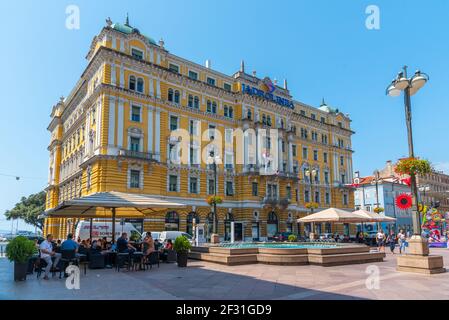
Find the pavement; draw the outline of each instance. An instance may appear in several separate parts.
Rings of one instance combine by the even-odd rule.
[[[385,261],[376,263],[329,267],[313,266],[282,266],[258,264],[237,266],[226,266],[201,261],[189,260],[188,268],[178,268],[176,264],[162,264],[146,271],[116,271],[112,269],[88,270],[86,275],[80,273],[80,290],[70,290],[66,288],[66,279],[53,278],[48,281],[36,279],[36,275],[29,275],[25,282],[13,282],[13,264],[4,258],[0,258],[0,300],[34,300],[38,299],[53,300],[113,300],[118,299],[141,300],[177,300],[181,299],[194,300],[243,300],[247,299],[262,300],[280,299],[285,300],[308,299],[354,300],[365,299],[385,300],[398,299],[421,299],[426,300],[449,299],[449,272],[435,275],[423,275],[396,271],[396,255],[387,253]],[[431,254],[444,255],[445,267],[449,270],[449,249],[431,249]]]

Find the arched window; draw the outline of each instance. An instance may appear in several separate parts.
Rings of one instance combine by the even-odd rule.
[[[191,108],[193,108],[194,104],[193,100],[194,102],[194,100],[192,95],[189,95],[188,98],[188,106]]]
[[[195,109],[199,109],[199,100],[198,96],[195,96],[194,99],[194,107]]]
[[[271,116],[267,116],[267,125],[270,126],[271,126],[272,122],[271,121]]]
[[[134,91],[136,90],[136,80],[135,76],[130,76],[129,81],[129,90]]]
[[[170,88],[168,91],[168,101],[173,102],[174,98],[174,94],[173,89]]]
[[[138,78],[137,83],[137,91],[141,93],[143,93],[144,89],[144,80],[142,78]]]
[[[284,126],[284,122],[282,118],[280,121],[280,126],[283,130]]]
[[[252,114],[251,109],[248,109],[247,112],[247,119],[251,120],[252,118]]]
[[[262,122],[265,126],[267,123],[266,117],[264,114],[262,117]]]
[[[228,117],[228,108],[225,104],[224,109],[224,116],[227,117]]]
[[[200,219],[199,215],[195,212],[190,212],[187,216],[187,220],[186,233],[187,233],[193,236],[193,219],[195,219],[195,224],[199,224],[200,223]]]
[[[168,231],[179,231],[179,216],[177,212],[175,211],[171,211],[167,213],[165,219],[165,230]]]
[[[179,104],[180,102],[180,93],[177,89],[174,94],[174,102]]]
[[[233,107],[231,107],[233,106],[229,107],[229,112],[228,110],[229,118],[233,118]]]
[[[217,105],[215,101],[212,103],[212,113],[215,114],[217,113]]]
[[[267,223],[267,237],[270,238],[274,237],[274,236],[278,231],[278,218],[275,212],[273,211],[269,213]]]

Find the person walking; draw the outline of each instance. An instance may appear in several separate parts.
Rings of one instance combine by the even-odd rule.
[[[386,237],[383,230],[381,228],[378,233],[376,235],[376,239],[379,250],[379,252],[385,252],[385,243]]]
[[[403,251],[405,254],[406,244],[407,244],[406,239],[406,234],[405,234],[403,229],[401,229],[397,236],[398,241],[399,245],[399,250],[401,255]]]
[[[387,243],[388,243],[392,254],[394,254],[396,243],[396,237],[394,231],[392,230],[389,235],[387,239]]]

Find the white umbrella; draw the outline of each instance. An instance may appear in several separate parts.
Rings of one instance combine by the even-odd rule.
[[[381,215],[376,213],[361,209],[361,210],[354,211],[353,214],[359,215],[366,218],[370,220],[369,222],[390,222],[392,223],[396,221],[396,219],[391,217]]]
[[[355,223],[370,222],[369,218],[347,211],[341,209],[333,208],[329,208],[307,216],[299,219],[298,218],[297,222],[307,223],[316,222],[323,222],[344,223]]]

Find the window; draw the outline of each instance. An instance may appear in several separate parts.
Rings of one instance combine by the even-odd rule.
[[[321,117],[321,123],[323,123],[323,125],[326,121],[324,117]]]
[[[340,156],[340,165],[343,166],[344,166],[344,157],[342,156]]]
[[[262,122],[265,126],[267,124],[266,117],[265,113],[262,117]]]
[[[323,154],[323,162],[326,163],[328,162],[328,154],[329,153],[325,152]]]
[[[189,184],[190,189],[190,193],[192,193],[197,194],[198,192],[198,178],[194,177],[190,177],[190,186]]]
[[[315,194],[315,199],[314,200],[316,203],[320,203],[320,195],[319,191],[316,191]]]
[[[295,189],[295,196],[296,202],[299,202],[299,190],[297,189]]]
[[[271,116],[267,116],[267,125],[271,127],[272,123],[271,120]]]
[[[195,127],[194,120],[190,120],[189,125],[189,131],[190,135],[194,135],[195,133]]]
[[[303,147],[303,158],[306,159],[308,158],[308,151],[307,147]]]
[[[341,128],[343,128],[343,126],[342,122],[338,122],[338,126]]]
[[[313,155],[314,161],[318,161],[318,151],[316,150],[314,150],[314,157]]]
[[[252,114],[251,109],[248,109],[247,112],[247,119],[251,120],[252,118]]]
[[[227,92],[231,92],[232,88],[230,84],[226,83],[224,83],[224,90],[229,91]]]
[[[215,184],[213,179],[209,179],[208,182],[208,193],[209,195],[213,195],[215,192]]]
[[[330,203],[330,194],[331,193],[327,192],[325,194],[325,202],[328,206]]]
[[[215,136],[215,129],[216,129],[215,125],[209,125],[209,139],[213,139]]]
[[[291,199],[292,197],[291,191],[291,187],[289,186],[287,186],[286,189],[286,194],[288,199]]]
[[[130,139],[130,150],[132,151],[139,152],[140,148],[140,138],[132,137]]]
[[[214,100],[214,102],[212,102],[212,113],[215,114],[217,113],[217,104]]]
[[[135,76],[130,76],[129,81],[129,90],[134,91],[136,90],[136,80]]]
[[[206,108],[206,112],[211,113],[212,111],[212,102],[209,100],[207,100]]]
[[[194,99],[194,107],[195,109],[199,109],[199,100],[198,96],[195,96]]]
[[[343,205],[346,205],[344,206],[348,205],[348,195],[347,194],[343,194]]]
[[[140,188],[140,171],[138,170],[130,170],[130,188]]]
[[[304,110],[300,110],[300,114],[303,116],[306,116],[306,114]]]
[[[188,75],[189,77],[190,78],[194,80],[198,80],[198,73],[193,71],[189,71]]]
[[[170,130],[173,131],[177,130],[178,128],[178,117],[174,116],[170,116]]]
[[[168,101],[173,102],[174,100],[174,93],[173,89],[169,88],[171,89],[168,89]]]
[[[341,177],[341,183],[344,184],[345,184],[346,178],[345,179],[345,174],[342,174]]]
[[[326,184],[329,184],[329,172],[325,171],[324,174],[324,179]]]
[[[285,152],[285,142],[283,139],[281,143],[281,148],[282,152]]]
[[[140,50],[133,48],[132,47],[131,53],[134,58],[141,60],[143,59],[143,52]]]
[[[224,108],[224,116],[227,117],[228,117],[228,115],[229,111],[228,106],[225,105]]]
[[[232,196],[234,195],[233,186],[233,182],[231,181],[227,181],[226,184],[226,196]]]
[[[296,145],[292,145],[292,153],[293,157],[296,157],[297,155],[297,146]]]
[[[180,92],[177,90],[175,90],[174,95],[174,102],[177,104],[181,103],[180,102]]]
[[[138,78],[137,83],[137,90],[139,93],[143,93],[144,89],[144,82],[142,78]]]
[[[210,86],[215,86],[216,80],[210,77],[207,77],[207,84],[212,85]]]
[[[233,118],[233,107],[231,106],[229,107],[228,116],[229,118]]]
[[[179,66],[175,65],[170,63],[169,66],[169,70],[176,73],[179,73]]]
[[[316,120],[316,115],[315,114],[311,114],[311,118],[314,120]]]
[[[194,99],[192,95],[189,95],[188,98],[188,107],[193,108],[194,103]]]
[[[169,191],[173,192],[177,192],[178,178],[178,176],[174,175],[170,175],[169,178]]]
[[[131,120],[135,122],[140,122],[141,120],[140,121],[140,116],[141,108],[138,106],[132,106],[132,111]]]
[[[322,143],[324,144],[328,144],[328,136],[324,134],[322,136]]]
[[[258,196],[258,184],[257,182],[253,182],[252,185],[252,196]]]
[[[309,191],[307,190],[305,190],[304,195],[304,201],[306,202],[310,202],[310,200]]]

